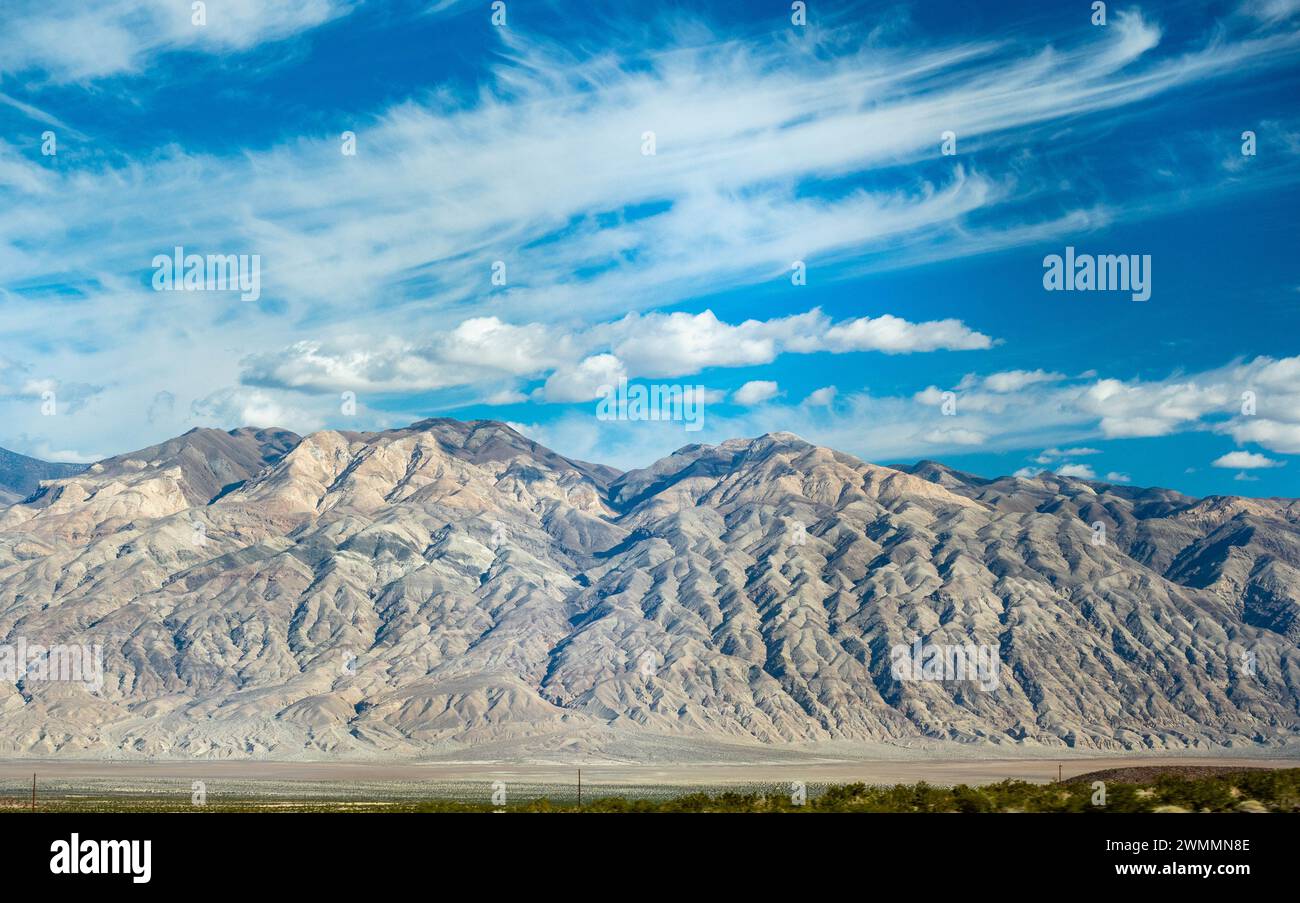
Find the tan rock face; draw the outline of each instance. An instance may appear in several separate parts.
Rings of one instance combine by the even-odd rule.
[[[1285,741],[1300,726],[1296,637],[1300,534],[1295,503],[1190,499],[1174,493],[1053,478],[982,480],[927,462],[905,470],[877,467],[785,434],[685,448],[647,469],[626,474],[557,456],[498,423],[433,420],[381,434],[326,431],[302,439],[282,431],[199,431],[46,484],[36,498],[0,511],[0,641],[101,645],[105,679],[98,690],[67,682],[0,679],[0,753],[218,756],[332,754],[409,756],[469,744],[546,735],[580,738],[596,729],[767,743],[933,738],[1129,749]],[[894,667],[899,648],[985,650],[986,672],[920,675]]]

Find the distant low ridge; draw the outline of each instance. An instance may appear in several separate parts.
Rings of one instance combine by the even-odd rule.
[[[22,500],[34,493],[42,480],[59,478],[73,475],[85,470],[86,464],[50,463],[0,448],[0,504]]]

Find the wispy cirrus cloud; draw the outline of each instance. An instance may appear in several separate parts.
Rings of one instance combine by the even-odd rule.
[[[260,43],[282,39],[348,13],[357,0],[212,0],[202,4],[202,16],[192,3],[166,0],[100,0],[90,3],[73,0],[7,0],[0,9],[0,73],[39,73],[55,82],[86,81],[142,71],[160,51],[181,50],[215,53],[245,50]]]
[[[796,258],[828,272],[867,253],[961,255],[1087,227],[1100,197],[1070,213],[1032,216],[1014,203],[1031,191],[1032,171],[982,172],[956,161],[907,175],[901,165],[941,162],[938,133],[951,128],[964,141],[994,146],[1014,130],[1020,143],[1040,124],[1146,100],[1161,91],[1220,75],[1224,66],[1264,67],[1300,45],[1295,33],[1252,37],[1146,63],[1161,30],[1136,12],[1065,46],[1031,52],[1013,42],[824,53],[789,40],[760,45],[715,40],[661,49],[639,61],[607,52],[584,58],[507,29],[505,55],[473,102],[440,97],[408,101],[348,125],[358,134],[357,156],[343,156],[338,135],[317,136],[234,158],[169,151],[131,166],[59,175],[6,154],[14,207],[41,195],[50,214],[13,259],[8,284],[39,282],[72,269],[86,278],[133,278],[155,254],[181,241],[254,250],[265,257],[267,291],[295,311],[309,306],[315,319],[354,319],[358,301],[391,313],[435,300],[442,311],[477,301],[529,318],[577,308],[597,314],[653,305],[782,277]],[[508,284],[498,289],[489,283],[490,266],[498,259],[507,265]],[[71,256],[61,223],[86,225]],[[186,204],[169,216],[153,199],[184,196]],[[1001,210],[1001,219],[967,222],[967,216]],[[655,132],[655,154],[642,154],[645,132]],[[867,183],[844,184],[845,177],[874,174]],[[0,232],[0,243],[17,246],[16,234]],[[99,229],[111,212],[116,229]]]

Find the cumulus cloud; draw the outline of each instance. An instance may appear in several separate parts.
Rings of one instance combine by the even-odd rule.
[[[1102,376],[1036,382],[1012,393],[991,391],[978,376],[961,381],[972,388],[944,390],[934,385],[911,395],[879,397],[860,391],[837,397],[835,409],[805,405],[779,406],[776,410],[787,424],[798,423],[830,444],[878,460],[958,453],[977,445],[993,452],[1037,446],[1042,449],[1030,459],[1036,464],[1054,467],[1061,473],[1094,480],[1096,470],[1073,459],[1101,454],[1101,449],[1078,441],[1113,436],[1117,422],[1148,423],[1150,436],[1166,436],[1188,431],[1236,434],[1250,431],[1267,448],[1290,454],[1286,433],[1260,431],[1256,425],[1270,422],[1242,411],[1243,392],[1254,392],[1261,409],[1291,419],[1300,430],[1300,382],[1287,379],[1300,363],[1300,357],[1279,359],[1261,357],[1192,374],[1182,373],[1165,380],[1127,380]],[[1256,458],[1233,452],[1223,466],[1240,468]],[[951,391],[956,415],[944,416],[945,391]],[[1123,483],[1123,473],[1112,471],[1106,479]],[[1039,469],[1031,466],[1017,472],[1031,478]]]
[[[1092,376],[1055,382],[1041,382],[1016,394],[985,391],[977,379],[973,390],[955,391],[957,415],[945,417],[939,404],[944,391],[932,386],[918,394],[874,395],[864,390],[836,393],[834,407],[800,402],[765,404],[734,413],[711,415],[702,434],[691,436],[691,441],[714,441],[784,430],[878,463],[972,452],[1004,452],[1036,447],[1042,449],[1031,460],[1043,459],[1058,474],[1096,480],[1096,468],[1070,459],[1100,454],[1100,450],[1079,440],[1105,437],[1101,422],[1109,413],[1088,390],[1109,377]],[[1155,408],[1168,434],[1182,430],[1229,432],[1237,418],[1251,422],[1252,416],[1239,414],[1241,392],[1253,385],[1271,409],[1290,411],[1300,420],[1300,404],[1292,405],[1284,385],[1270,380],[1268,392],[1262,392],[1261,373],[1271,380],[1289,368],[1286,362],[1263,357],[1194,374],[1181,374],[1165,382],[1188,387],[1198,399],[1206,397],[1204,387],[1211,386],[1232,404],[1191,421],[1160,417],[1169,398],[1162,382],[1117,380],[1124,387],[1137,389]],[[587,414],[572,414],[543,427],[549,445],[578,457],[612,461],[622,466],[642,466],[682,445],[683,433],[671,423],[619,430],[604,429]],[[1123,417],[1139,412],[1129,391],[1115,394],[1125,402]],[[1043,468],[1031,465],[1014,471],[1017,477],[1035,479]],[[1111,469],[1104,478],[1112,483],[1130,482],[1127,473]]]
[[[572,402],[592,400],[600,396],[606,388],[616,386],[620,380],[627,378],[627,369],[617,357],[607,352],[586,357],[575,366],[559,370],[547,378],[544,390],[545,399],[558,402]]]
[[[971,330],[958,320],[952,319],[916,324],[891,315],[885,315],[875,318],[863,317],[833,326],[825,334],[823,341],[825,349],[837,352],[869,350],[897,354],[944,349],[957,350],[986,349],[992,347],[992,340],[986,335]]]
[[[1096,475],[1093,469],[1089,465],[1083,464],[1067,464],[1057,468],[1055,472],[1060,476],[1089,480],[1096,479]]]
[[[1246,362],[1240,362],[1194,374],[1177,375],[1164,380],[1129,380],[1107,377],[1038,386],[1009,406],[1003,394],[978,390],[958,391],[960,410],[990,413],[1036,405],[1046,419],[1060,423],[1095,423],[1097,433],[1106,438],[1136,438],[1165,436],[1188,430],[1210,430],[1228,435],[1240,443],[1251,442],[1284,454],[1300,453],[1300,356],[1278,359],[1262,356]],[[1249,413],[1245,398],[1255,398],[1262,413]]]
[[[779,393],[778,383],[774,381],[754,380],[745,383],[733,393],[732,397],[735,403],[748,406],[760,404],[776,397]]]
[[[832,385],[817,389],[810,393],[804,400],[805,405],[821,407],[828,406],[832,404],[838,392],[837,387]]]
[[[1221,468],[1245,470],[1270,468],[1284,466],[1285,462],[1271,459],[1264,455],[1246,451],[1234,451],[1223,455],[1213,461],[1212,466]]]
[[[710,309],[697,314],[676,312],[668,314],[631,315],[596,332],[609,335],[614,353],[638,374],[648,376],[674,376],[694,373],[708,367],[734,367],[770,363],[780,353],[782,341],[806,323],[811,326],[824,319],[818,312],[798,317],[789,317],[766,321],[751,320],[734,325],[720,321]]]
[[[690,374],[711,366],[742,366],[769,363],[781,353],[812,353],[822,351],[841,353],[874,351],[892,354],[945,350],[971,350],[991,347],[993,340],[955,320],[914,323],[889,314],[834,322],[817,308],[806,313],[766,320],[749,320],[733,325],[720,321],[712,312],[633,315],[594,332],[614,336],[613,351],[635,371],[649,376]]]
[[[196,423],[222,428],[233,424],[265,428],[270,427],[289,428],[301,433],[311,432],[322,428],[322,418],[317,414],[300,407],[291,406],[265,392],[241,387],[220,390],[192,403],[191,412]]]
[[[249,385],[321,392],[354,391],[418,391],[500,380],[503,375],[516,376],[537,375],[561,365],[578,362],[579,352],[570,337],[541,324],[511,325],[493,316],[470,318],[418,345],[393,337],[360,337],[326,342],[315,340],[299,341],[285,349],[250,355],[243,360],[243,382]]]
[[[1276,452],[1288,454],[1300,454],[1300,421],[1283,422],[1265,417],[1256,416],[1247,418],[1237,418],[1221,429],[1238,442],[1259,444]],[[1285,396],[1294,404],[1300,393],[1289,392]]]
[[[393,337],[300,341],[282,350],[251,355],[242,360],[244,384],[318,392],[355,391],[418,391],[499,381],[503,376],[546,378],[545,389],[536,399],[554,402],[586,400],[599,384],[617,382],[617,378],[689,376],[710,368],[750,366],[771,363],[784,353],[879,351],[864,340],[855,344],[831,337],[840,326],[852,326],[866,317],[837,324],[816,308],[804,314],[732,324],[720,320],[710,309],[700,313],[630,314],[620,319],[573,330],[543,323],[509,324],[494,316],[471,318],[418,344]],[[988,338],[951,320],[940,330],[953,345],[935,345],[940,336],[928,329],[933,323],[912,324],[890,316],[876,318],[895,322],[888,352],[900,354],[905,335],[917,340],[911,351],[959,348]]]

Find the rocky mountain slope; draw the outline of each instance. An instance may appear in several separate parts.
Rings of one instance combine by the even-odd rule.
[[[905,470],[876,466],[784,433],[683,449],[646,469],[624,473],[558,456],[498,422],[431,420],[390,432],[199,431],[44,484],[36,498],[0,510],[0,641],[102,644],[107,678],[98,693],[72,683],[0,679],[0,754],[232,756],[361,755],[411,756],[516,740],[579,748],[598,732],[734,743],[911,742],[922,738],[1111,749],[1284,743],[1299,727],[1300,503],[1288,500],[1205,499],[1058,477],[979,479],[927,461]],[[994,686],[968,679],[898,680],[890,650],[914,644],[983,646],[997,658]]]
[[[85,465],[75,464],[51,463],[28,457],[0,448],[0,506],[23,500],[37,490],[42,480],[54,479],[75,474],[85,470]]]

